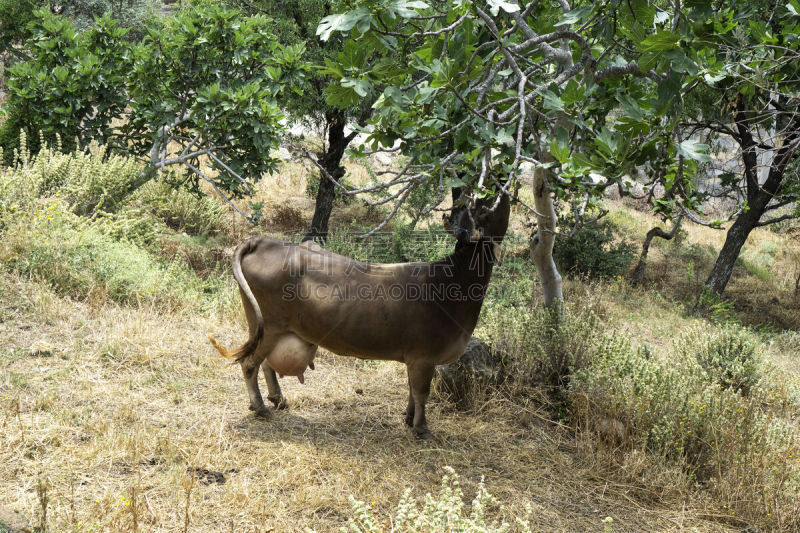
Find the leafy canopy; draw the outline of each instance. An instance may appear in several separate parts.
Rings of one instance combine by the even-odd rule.
[[[691,206],[696,192],[682,177],[708,156],[708,147],[692,140],[676,138],[675,131],[684,81],[699,72],[691,53],[678,46],[681,36],[673,32],[670,14],[641,0],[579,4],[577,8],[534,1],[527,4],[497,0],[362,0],[353,10],[324,18],[317,31],[323,39],[339,31],[351,36],[335,62],[328,62],[326,72],[340,82],[328,93],[330,103],[346,105],[363,98],[376,97],[370,139],[372,152],[396,146],[412,159],[408,166],[386,183],[386,202],[402,203],[414,189],[431,180],[440,188],[467,185],[477,197],[491,189],[512,192],[524,167],[550,168],[550,187],[563,200],[575,201],[579,221],[608,185],[624,185],[637,166],[660,172],[665,180],[682,180],[681,192]]]
[[[251,185],[276,167],[270,153],[280,138],[282,114],[275,101],[298,91],[309,68],[303,57],[303,45],[282,46],[272,34],[270,19],[264,16],[243,17],[238,11],[213,6],[185,9],[161,25],[151,24],[142,43],[130,43],[116,21],[105,15],[89,30],[78,34],[70,20],[39,10],[30,45],[33,59],[13,66],[9,72],[9,98],[4,107],[9,118],[0,134],[0,139],[16,138],[20,128],[40,133],[53,144],[59,136],[65,149],[84,148],[91,140],[99,140],[119,151],[132,153],[148,164],[142,180],[150,179],[155,171],[179,164],[190,172],[180,181],[196,188],[202,179],[208,182],[224,197],[239,197],[249,192]]]

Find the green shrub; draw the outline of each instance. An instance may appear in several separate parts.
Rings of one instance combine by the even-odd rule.
[[[647,450],[651,456],[684,467],[688,479],[709,492],[720,506],[733,514],[767,529],[775,528],[796,529],[800,523],[800,508],[796,503],[796,492],[800,482],[800,465],[796,460],[800,439],[797,428],[783,417],[782,393],[753,382],[748,396],[737,393],[732,385],[727,387],[709,379],[709,371],[728,374],[712,364],[707,368],[694,356],[666,357],[641,348],[633,349],[629,341],[619,336],[605,339],[589,367],[575,373],[570,390],[572,417],[577,427],[598,437],[597,443],[606,442],[612,451],[627,454],[634,450]],[[682,349],[693,342],[705,343],[700,338],[688,336],[678,343]],[[712,340],[707,344],[720,346],[719,342]],[[719,339],[729,334],[720,332]]]
[[[455,532],[498,533],[510,531],[511,525],[505,522],[492,521],[486,516],[491,507],[499,504],[496,499],[489,494],[482,482],[478,486],[477,493],[472,502],[470,512],[467,516],[458,476],[452,468],[446,466],[438,496],[434,497],[430,493],[426,494],[422,507],[418,507],[416,501],[412,498],[410,489],[406,490],[397,507],[391,530],[398,533],[425,532]],[[387,521],[377,519],[368,505],[350,496],[354,516],[348,520],[348,527],[340,529],[344,533],[382,533],[386,530],[381,524]],[[515,526],[518,531],[529,533],[531,530],[526,519],[517,518]]]
[[[68,202],[72,211],[80,215],[90,215],[100,211],[113,212],[123,204],[133,190],[142,168],[134,159],[108,154],[106,147],[92,143],[87,151],[67,154],[61,153],[59,147],[52,148],[43,143],[40,151],[32,157],[27,149],[27,135],[23,132],[17,132],[22,148],[18,153],[17,161],[14,167],[5,171],[7,178],[0,186],[0,201],[10,205],[15,204],[20,208],[41,197],[58,195]]]
[[[615,225],[608,220],[604,223],[592,222],[585,225],[570,238],[557,238],[553,253],[554,259],[561,271],[570,275],[583,275],[600,278],[611,278],[623,275],[627,270],[635,255],[634,246],[626,240],[617,241],[615,234]],[[574,221],[568,218],[559,224],[563,227],[571,227]]]
[[[101,231],[88,221],[71,213],[65,203],[59,200],[41,202],[33,212],[20,217],[6,229],[0,250],[0,259],[6,267],[18,273],[50,284],[58,293],[80,299],[107,299],[127,305],[154,305],[168,310],[189,309],[210,310],[218,305],[217,297],[225,293],[226,280],[219,278],[200,279],[180,259],[168,263],[159,260],[135,244],[116,240]]]
[[[95,214],[91,221],[91,226],[106,235],[117,241],[126,241],[142,247],[148,247],[157,242],[159,236],[167,232],[166,226],[142,208],[126,206],[117,212],[109,213],[100,211]]]
[[[734,313],[734,302],[724,298],[720,295],[706,287],[702,291],[697,305],[697,309],[702,312],[703,316],[715,324],[738,323],[738,320]]]
[[[151,181],[142,186],[133,197],[132,202],[137,205],[147,210],[173,230],[193,235],[201,235],[206,234],[213,235],[221,233],[225,227],[228,211],[226,207],[203,194],[196,194],[184,189],[174,189],[167,183]]]
[[[513,366],[509,371],[525,384],[535,383],[544,386],[558,397],[566,389],[573,374],[585,367],[594,358],[600,336],[599,321],[591,305],[574,312],[562,307],[547,309],[542,306],[531,309],[527,306],[515,307],[492,305],[484,309],[483,320],[486,325],[482,330],[487,342],[498,352],[506,354],[509,360],[507,364]]]
[[[762,360],[758,353],[758,345],[752,334],[742,327],[734,325],[726,325],[717,331],[709,332],[707,328],[692,328],[677,340],[677,350],[682,357],[695,359],[704,373],[707,380],[725,389],[729,388],[746,396],[761,378]]]

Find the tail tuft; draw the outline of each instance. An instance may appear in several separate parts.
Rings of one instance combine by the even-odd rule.
[[[208,338],[213,346],[220,354],[222,358],[234,359],[238,362],[240,362],[251,354],[254,350],[256,343],[249,342],[234,351],[231,351],[221,345],[208,333]]]
[[[235,358],[228,349],[222,346],[215,340],[211,334],[206,335],[213,346],[220,354],[222,357],[232,359],[230,358]]]

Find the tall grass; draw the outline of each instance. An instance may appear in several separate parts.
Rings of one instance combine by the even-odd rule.
[[[221,225],[218,207],[207,200],[187,198],[188,192],[169,194],[161,184],[148,185],[143,191],[133,189],[142,168],[131,159],[108,155],[104,148],[96,146],[89,153],[63,154],[46,147],[34,158],[23,152],[16,167],[0,170],[0,259],[5,267],[23,275],[49,284],[60,294],[101,303],[110,300],[121,304],[154,306],[169,311],[188,309],[206,311],[225,306],[232,297],[228,277],[210,275],[201,279],[179,255],[166,260],[153,254],[154,245],[159,238],[170,233],[164,220],[182,220],[182,229],[215,230]]]
[[[639,457],[650,473],[678,470],[682,485],[679,490],[712,500],[726,519],[767,529],[796,530],[800,525],[800,431],[795,422],[798,392],[784,374],[763,360],[764,345],[757,334],[732,322],[715,325],[704,321],[675,336],[672,345],[659,348],[643,344],[637,347],[626,335],[608,327],[602,300],[609,296],[600,285],[581,301],[572,300],[554,317],[553,311],[527,305],[523,299],[502,294],[485,305],[480,333],[494,349],[502,353],[504,369],[511,378],[502,388],[512,402],[517,397],[547,399],[552,416],[573,428],[593,456],[608,457],[619,466],[622,477],[632,457]]]
[[[800,504],[796,497],[800,484],[800,464],[796,458],[800,447],[800,434],[788,415],[786,400],[789,394],[778,375],[762,380],[758,377],[768,373],[753,351],[755,341],[745,332],[731,332],[736,326],[728,326],[719,333],[696,331],[678,338],[670,353],[657,353],[645,347],[634,349],[626,338],[606,336],[600,343],[596,358],[584,369],[575,374],[571,389],[570,400],[574,423],[582,430],[597,435],[596,446],[606,446],[620,455],[639,451],[647,453],[654,464],[660,461],[682,466],[688,482],[709,493],[726,515],[771,529],[797,529],[800,525]]]

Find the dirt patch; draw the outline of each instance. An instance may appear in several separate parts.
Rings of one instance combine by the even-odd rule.
[[[29,533],[33,531],[32,527],[23,519],[22,515],[12,510],[0,503],[0,533]]]

